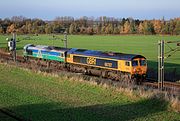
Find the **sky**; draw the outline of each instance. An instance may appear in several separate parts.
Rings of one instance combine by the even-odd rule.
[[[77,18],[84,16],[93,17],[105,16],[119,18],[126,18],[131,17],[137,19],[162,19],[163,17],[166,19],[174,18],[176,17],[180,17],[180,0],[0,0],[0,18],[4,19],[5,18],[10,18],[13,16],[23,16],[29,18],[40,18],[44,20],[52,20],[59,16],[71,16]]]

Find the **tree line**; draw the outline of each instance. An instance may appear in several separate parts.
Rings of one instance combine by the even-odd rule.
[[[175,18],[168,20],[163,19],[159,20],[155,19],[151,20],[142,20],[130,18],[121,18],[123,19],[118,18],[108,17],[104,16],[96,18],[92,17],[86,17],[86,16],[76,19],[72,17],[67,16],[63,17],[56,17],[54,20],[50,21],[46,21],[38,18],[34,19],[26,18],[22,16],[15,16],[11,18],[0,19],[0,34],[7,34],[11,33],[15,31],[19,34],[55,34],[62,33],[65,31],[70,34],[87,34],[91,35],[96,34],[112,34],[116,35],[125,34],[142,34],[147,35],[158,34],[179,35],[180,35],[180,18]]]

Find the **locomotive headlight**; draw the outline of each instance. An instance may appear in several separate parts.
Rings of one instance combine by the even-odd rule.
[[[144,73],[142,72],[144,71],[140,68],[134,68],[133,71],[133,73],[138,74]]]
[[[136,68],[134,68],[133,70],[134,74],[136,72]]]

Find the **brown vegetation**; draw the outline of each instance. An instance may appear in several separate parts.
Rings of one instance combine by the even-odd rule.
[[[130,18],[125,19],[125,18],[121,19],[109,17],[105,17],[105,16],[94,19],[94,18],[83,17],[78,19],[74,19],[73,17],[57,17],[55,20],[51,21],[44,21],[40,19],[30,19],[20,16],[15,16],[10,19],[8,18],[4,19],[0,19],[0,33],[4,34],[8,33],[7,34],[15,31],[20,34],[42,34],[61,33],[65,31],[66,31],[70,34],[87,34],[91,35],[96,34],[114,34],[118,35],[123,34],[162,34],[179,35],[180,33],[180,18],[176,18],[168,20],[154,20],[156,19],[150,20],[141,20]]]

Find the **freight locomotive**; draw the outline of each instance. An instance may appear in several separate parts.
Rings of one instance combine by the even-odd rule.
[[[62,64],[66,68],[71,71],[76,72],[80,72],[82,73],[95,75],[120,81],[127,81],[134,82],[134,81],[138,82],[142,81],[146,78],[147,68],[147,62],[145,57],[141,55],[110,52],[104,52],[100,51],[83,49],[71,48],[66,48],[50,46],[36,45],[29,44],[25,46],[24,47],[24,57],[27,58],[31,57],[34,58],[42,59],[48,61],[53,61],[60,62],[57,64]]]

